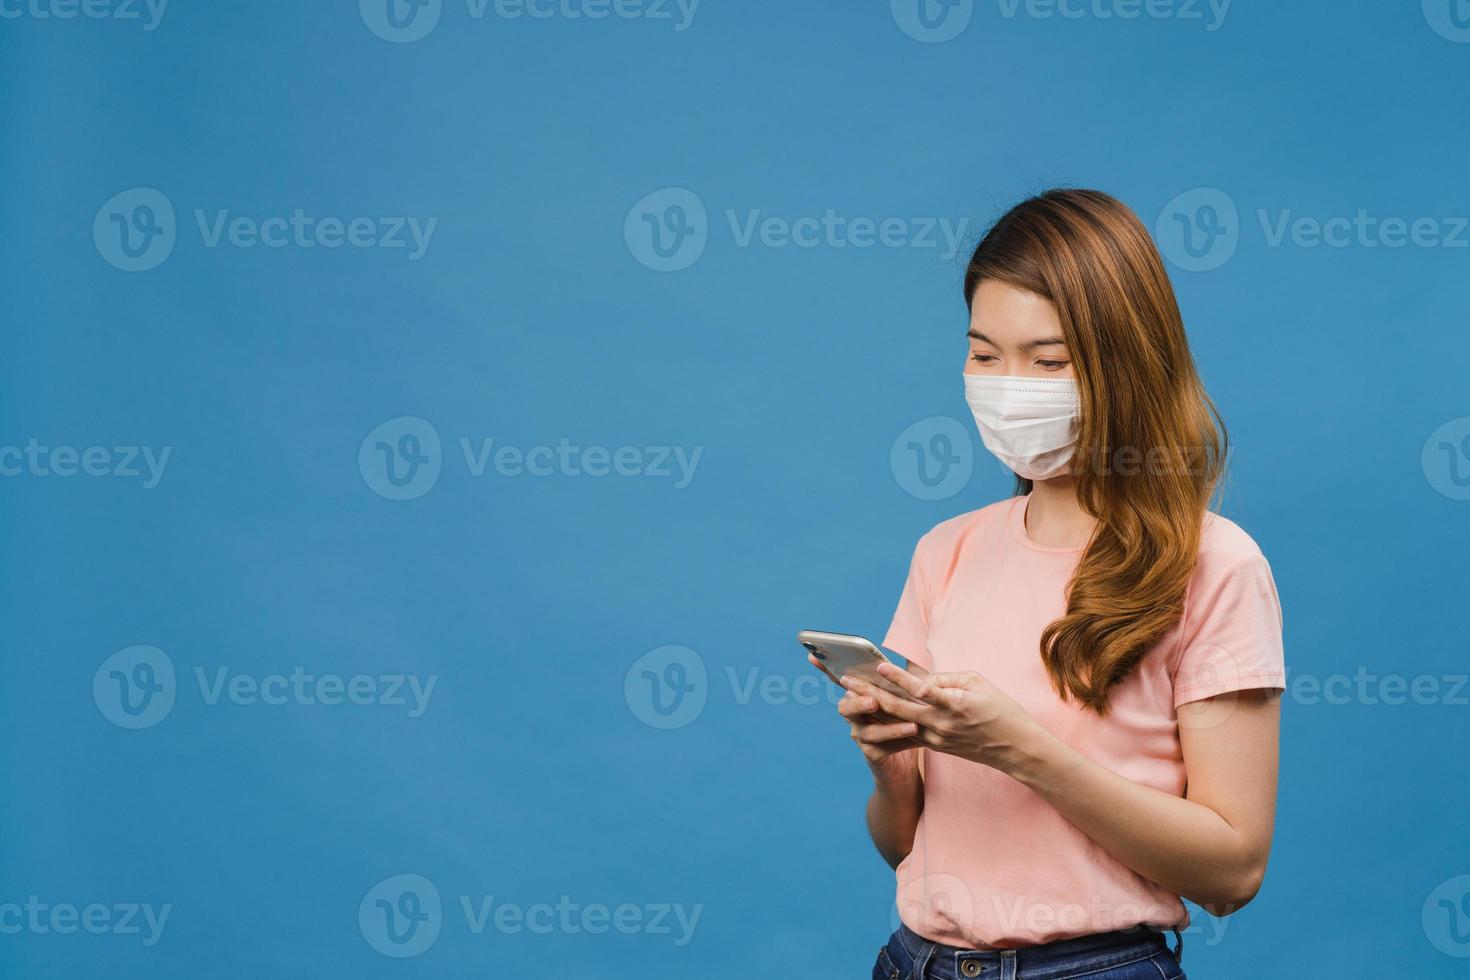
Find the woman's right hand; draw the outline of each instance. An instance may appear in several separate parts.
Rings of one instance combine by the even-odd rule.
[[[873,695],[855,687],[850,679],[841,682],[846,692],[837,705],[839,712],[849,725],[851,736],[861,749],[874,778],[875,786],[866,808],[868,830],[879,852],[891,867],[897,868],[911,852],[923,808],[924,786],[920,749],[922,745],[915,736],[916,726],[880,711]],[[832,676],[821,663],[809,657],[817,667]]]
[[[880,712],[876,700],[870,696],[857,693],[844,683],[847,691],[837,704],[839,713],[849,724],[851,737],[861,749],[877,783],[883,787],[908,788],[919,779],[918,759],[921,743],[915,738],[917,726]],[[809,656],[816,667],[822,665]]]

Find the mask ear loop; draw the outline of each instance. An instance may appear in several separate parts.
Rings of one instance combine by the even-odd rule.
[[[1177,927],[1171,929],[1176,939],[1176,946],[1172,952],[1178,964],[1182,965],[1183,938],[1180,931]]]

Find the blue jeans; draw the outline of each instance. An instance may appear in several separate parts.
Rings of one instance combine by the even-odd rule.
[[[968,950],[928,941],[902,924],[879,953],[872,980],[1067,980],[1084,977],[1094,980],[1183,980],[1185,975],[1176,956],[1159,933],[1146,929],[1096,934],[1013,950],[988,951]]]

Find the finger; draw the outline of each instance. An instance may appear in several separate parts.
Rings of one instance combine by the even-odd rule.
[[[921,676],[906,671],[894,664],[878,664],[879,673],[910,689],[906,681],[916,683],[921,686],[925,684],[944,689],[958,689],[965,690],[973,687],[976,678],[982,676],[973,671],[936,673],[931,673]]]
[[[877,700],[872,695],[873,688],[862,681],[850,682],[850,678],[844,677],[841,683],[848,691],[836,702],[840,713],[850,718],[866,715],[877,717],[884,717]],[[890,721],[898,719],[885,718]]]
[[[879,743],[857,743],[862,750],[865,757],[870,761],[879,762],[899,753],[913,749],[921,749],[925,747],[916,736]]]
[[[910,700],[872,685],[867,685],[862,694],[876,701],[878,710],[900,720],[926,724],[932,724],[935,719],[936,708],[931,705]]]
[[[901,699],[905,696],[904,690],[880,678],[876,683],[873,679],[849,675],[843,678],[843,684],[851,692],[877,700],[880,696],[897,697]]]
[[[842,686],[852,693],[868,698],[873,702],[873,713],[898,718],[906,718],[911,721],[922,721],[924,718],[911,718],[890,706],[897,705],[901,708],[922,708],[926,706],[905,696],[897,689],[890,691],[863,677],[842,677]]]
[[[889,685],[885,682],[877,683],[869,679],[855,675],[844,675],[840,683],[849,691],[859,695],[872,696],[879,692],[884,692],[896,695],[902,693],[900,689]]]
[[[877,712],[878,708],[877,702],[870,697],[849,693],[840,698],[837,706],[840,714],[848,718],[852,718]]]
[[[969,686],[967,681],[962,681],[964,674],[932,674],[920,678],[890,663],[885,663],[878,666],[878,672],[886,679],[914,698],[926,703],[942,706],[949,706],[952,702],[951,689],[964,689]]]
[[[853,737],[858,741],[870,744],[882,743],[895,740],[914,737],[918,732],[918,726],[911,722],[897,722],[899,723],[867,724],[854,726]]]
[[[921,679],[891,663],[880,663],[877,668],[878,672],[881,676],[907,693],[913,696],[922,698],[926,692],[926,688],[936,675]]]
[[[872,745],[861,743],[857,743],[865,760],[871,765],[883,762],[902,750],[894,747],[900,743],[891,742]]]
[[[873,708],[862,710],[839,701],[838,709],[843,718],[853,725],[900,723],[899,719]]]

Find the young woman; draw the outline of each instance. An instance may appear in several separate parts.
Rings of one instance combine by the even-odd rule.
[[[1147,230],[1124,204],[1098,191],[1056,190],[1023,202],[1000,219],[971,258],[963,286],[970,313],[965,392],[985,445],[1018,475],[1018,495],[940,524],[920,539],[885,645],[930,673],[923,677],[886,666],[882,671],[908,698],[850,678],[840,707],[876,781],[867,811],[871,838],[897,873],[900,926],[880,952],[874,978],[1175,978],[1184,973],[1161,933],[1188,924],[1181,896],[1223,915],[1249,903],[1262,883],[1271,842],[1278,761],[1279,692],[1284,686],[1280,609],[1269,565],[1246,532],[1207,510],[1225,464],[1224,434],[1196,373],[1171,285]]]

